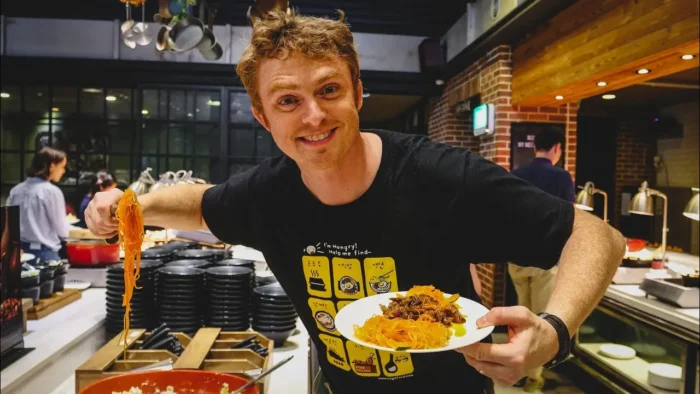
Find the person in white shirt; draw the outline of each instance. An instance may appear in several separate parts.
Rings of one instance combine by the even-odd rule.
[[[58,252],[61,247],[61,240],[68,237],[68,225],[66,219],[65,199],[61,190],[51,182],[59,182],[66,170],[67,157],[64,152],[51,148],[45,147],[35,154],[30,167],[27,171],[27,179],[11,189],[6,205],[17,205],[20,209],[20,233],[21,247],[24,252],[33,254],[38,260],[60,260]],[[29,262],[30,264],[38,262],[34,260]]]

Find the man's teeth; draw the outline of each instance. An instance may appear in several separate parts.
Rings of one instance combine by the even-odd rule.
[[[330,135],[331,131],[329,131],[327,132],[322,134],[311,136],[309,136],[303,137],[304,140],[312,142],[322,140],[326,138]]]

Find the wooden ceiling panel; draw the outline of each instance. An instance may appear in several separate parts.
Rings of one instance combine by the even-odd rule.
[[[559,105],[681,71],[697,66],[698,42],[698,3],[694,0],[592,0],[579,2],[553,18],[549,25],[530,40],[513,50],[513,103],[517,105],[538,106]],[[636,74],[636,70],[641,67],[652,68],[652,73],[645,75]],[[687,53],[695,54],[696,58],[690,61],[682,61],[679,55]],[[595,85],[599,81],[605,81],[609,84],[604,89]],[[565,100],[554,100],[557,95],[563,95]]]

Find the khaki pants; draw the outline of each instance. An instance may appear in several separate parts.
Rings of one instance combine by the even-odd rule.
[[[518,298],[518,304],[527,308],[532,312],[536,314],[544,311],[549,301],[555,284],[558,267],[556,266],[549,270],[545,270],[534,267],[522,267],[509,263],[508,270],[514,285]],[[528,377],[535,379],[541,379],[543,368],[541,367],[528,373]]]

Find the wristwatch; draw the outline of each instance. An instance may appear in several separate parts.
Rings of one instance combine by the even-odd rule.
[[[568,329],[562,320],[558,317],[554,315],[546,313],[539,313],[538,316],[552,325],[557,333],[558,337],[559,348],[557,353],[554,358],[543,366],[544,368],[549,369],[560,364],[566,360],[570,354],[571,342],[571,336],[569,333]]]

